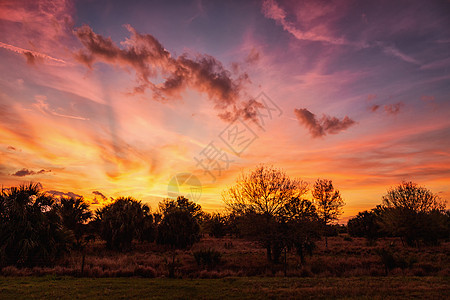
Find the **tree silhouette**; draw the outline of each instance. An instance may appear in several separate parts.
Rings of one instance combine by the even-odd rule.
[[[53,197],[42,192],[40,183],[30,183],[30,184],[3,190],[0,195],[0,266],[10,265],[25,266],[46,265],[50,264],[63,253],[66,248],[66,236],[61,227],[61,221],[59,215],[55,206]]]
[[[348,233],[352,236],[361,237],[365,237],[371,245],[375,240],[383,235],[381,224],[383,211],[382,207],[378,205],[377,207],[369,211],[359,212],[356,217],[349,219],[347,225],[348,229]]]
[[[84,201],[82,197],[74,198],[76,197],[65,197],[60,199],[60,202],[57,206],[59,212],[61,217],[63,226],[73,234],[74,240],[74,248],[79,250],[82,246],[82,242],[83,237],[86,233],[86,222],[91,218],[92,214],[89,208],[89,205]]]
[[[96,221],[99,225],[100,229],[100,235],[107,243],[107,248],[114,249],[121,251],[127,251],[131,250],[133,239],[141,237],[148,221],[152,218],[149,207],[131,197],[120,197],[110,204],[96,211]]]
[[[312,191],[312,195],[317,208],[317,212],[324,226],[324,230],[326,230],[327,226],[335,222],[339,217],[342,213],[342,207],[345,205],[340,195],[339,191],[334,189],[333,185],[331,180],[323,179],[317,179],[315,183]],[[328,248],[327,238],[327,234],[325,234],[326,248]]]
[[[162,216],[162,218],[158,226],[157,244],[168,245],[172,250],[172,262],[168,264],[169,270],[169,277],[174,277],[176,265],[175,260],[176,253],[174,249],[185,249],[191,247],[196,242],[200,241],[200,232],[199,219],[203,213],[200,205],[195,203],[180,195],[176,200],[167,199],[160,203],[159,206]]]
[[[175,200],[167,199],[159,203],[159,208],[162,215],[162,219],[158,226],[158,233],[157,242],[160,244],[164,244],[176,249],[182,249],[190,247],[194,243],[198,241],[200,237],[200,231],[199,220],[203,213],[200,205],[193,202],[182,196],[180,196]]]
[[[384,212],[382,221],[383,227],[393,235],[400,236],[409,246],[418,245],[418,241],[421,240],[432,242],[436,242],[439,237],[446,232],[445,227],[446,218],[444,213],[445,203],[437,195],[432,193],[431,191],[412,182],[404,182],[389,190],[383,197]]]
[[[283,240],[284,235],[280,228],[280,222],[289,217],[286,207],[294,199],[301,199],[307,192],[307,184],[299,179],[292,179],[287,176],[285,172],[274,168],[261,165],[248,174],[242,174],[237,180],[235,185],[231,187],[223,193],[223,199],[229,210],[235,215],[240,217],[243,227],[241,232],[248,237],[256,239],[266,248],[268,261],[278,262],[282,248],[286,246]]]

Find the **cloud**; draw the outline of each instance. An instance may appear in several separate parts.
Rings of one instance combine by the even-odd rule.
[[[107,200],[107,198],[104,194],[99,191],[93,191],[92,193],[101,197],[103,200]]]
[[[370,109],[372,112],[375,112],[379,109],[380,105],[372,105]]]
[[[301,109],[295,109],[294,112],[297,118],[301,125],[305,126],[310,132],[313,138],[320,137],[324,136],[328,134],[336,134],[347,129],[356,123],[355,121],[346,116],[341,120],[335,117],[332,117],[324,114],[320,120],[317,119],[316,115],[312,113],[308,110],[304,108]]]
[[[237,78],[233,77],[231,73],[225,69],[221,62],[208,54],[198,55],[193,58],[184,53],[176,58],[171,55],[156,38],[149,34],[141,34],[129,25],[125,26],[132,36],[121,43],[124,47],[123,49],[116,45],[111,38],[107,38],[95,33],[89,26],[85,25],[75,30],[75,33],[85,48],[76,53],[76,59],[90,68],[98,61],[120,66],[124,68],[132,68],[136,73],[138,85],[134,88],[134,93],[144,93],[148,88],[152,91],[155,99],[165,101],[169,98],[178,98],[182,92],[189,88],[192,88],[207,95],[214,104],[214,108],[220,111],[219,116],[226,120],[231,113],[235,118],[240,116],[246,118],[250,116],[245,110],[249,102],[240,101],[239,94],[245,83],[249,81],[247,73],[239,74]],[[159,74],[165,81],[157,84],[150,79],[157,78]]]
[[[323,31],[323,26],[321,30],[304,30],[299,29],[291,22],[287,21],[287,16],[285,10],[278,5],[276,1],[272,0],[265,0],[262,5],[262,11],[265,17],[274,20],[283,27],[283,29],[291,34],[299,40],[315,41],[322,42],[339,45],[348,44],[348,42],[341,38],[335,38],[330,36]]]
[[[37,59],[38,58],[46,60],[54,63],[65,64],[67,63],[63,60],[56,58],[50,56],[42,53],[17,47],[12,45],[6,44],[2,42],[0,42],[0,47],[16,53],[22,54],[26,57],[27,61],[27,63],[32,64],[34,64]]]
[[[245,60],[246,63],[251,64],[257,63],[260,59],[260,53],[257,49],[253,48],[252,48]]]
[[[412,57],[402,52],[398,49],[392,46],[385,46],[381,45],[382,49],[384,53],[391,56],[396,57],[406,62],[418,65],[422,64],[421,63]]]
[[[50,190],[45,192],[47,193],[60,198],[62,197],[79,198],[83,198],[83,196],[72,192],[63,192],[54,190]]]
[[[435,96],[426,95],[422,95],[420,99],[425,102],[433,102],[435,100]]]
[[[388,114],[395,115],[399,113],[401,109],[404,105],[403,102],[397,102],[399,103],[391,104],[384,105],[384,111]]]
[[[47,97],[43,95],[35,95],[35,98],[36,102],[32,105],[35,107],[40,111],[45,114],[49,114],[60,117],[79,120],[85,120],[83,121],[90,120],[87,118],[83,118],[85,117],[71,115],[59,113],[52,109],[46,101]]]
[[[22,177],[31,175],[42,174],[46,173],[51,172],[51,170],[47,170],[41,169],[41,170],[36,172],[31,170],[29,170],[25,168],[22,169],[10,175],[13,176]]]
[[[8,145],[7,150],[16,151],[18,150],[16,148],[12,146],[9,146]]]
[[[368,94],[367,98],[367,102],[368,100],[369,102],[377,98],[377,95],[375,94]]]

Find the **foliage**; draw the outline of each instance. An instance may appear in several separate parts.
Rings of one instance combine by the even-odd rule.
[[[411,246],[418,245],[419,241],[430,243],[436,243],[441,238],[449,237],[449,229],[446,225],[445,203],[429,190],[412,182],[403,182],[394,188],[389,189],[387,193],[383,198],[383,202],[384,208],[382,222],[383,228],[390,234],[401,237]]]
[[[355,237],[364,237],[370,242],[372,242],[384,235],[382,231],[381,224],[382,214],[383,210],[381,206],[377,206],[374,210],[359,212],[356,217],[349,220],[347,225],[349,234]]]
[[[87,232],[87,226],[86,222],[92,217],[92,213],[89,209],[89,205],[85,202],[82,197],[76,198],[71,197],[67,198],[61,198],[60,203],[56,206],[61,217],[62,224],[65,228],[71,232],[74,240],[73,244],[73,248],[78,249],[82,248],[83,237]]]
[[[441,201],[437,195],[432,193],[431,191],[412,182],[405,182],[405,181],[394,188],[389,189],[387,193],[382,199],[385,207],[392,208],[398,208],[403,209],[417,213],[426,213],[435,210],[445,210],[445,202]]]
[[[198,266],[203,267],[207,267],[205,268],[211,269],[220,264],[222,255],[220,252],[213,249],[209,249],[207,250],[202,250],[194,251],[193,254]]]
[[[257,240],[266,248],[268,261],[278,262],[283,248],[296,246],[300,250],[308,243],[310,243],[315,231],[314,225],[316,214],[314,204],[302,198],[308,191],[306,183],[299,179],[290,179],[284,171],[262,165],[250,173],[241,175],[233,186],[223,193],[224,201],[233,216],[238,218],[240,226],[240,233],[249,238]]]
[[[66,248],[66,236],[61,226],[61,221],[52,197],[42,192],[40,184],[36,183],[30,183],[30,184],[3,190],[0,195],[0,266],[11,265],[24,266],[47,265],[52,263],[56,258],[60,257]]]
[[[317,179],[315,183],[312,191],[312,195],[314,199],[319,217],[323,222],[326,225],[330,224],[337,220],[342,213],[342,208],[344,204],[339,191],[334,188],[331,180],[323,179]]]
[[[96,211],[96,220],[99,226],[99,231],[101,238],[105,240],[109,249],[115,249],[121,251],[127,251],[131,250],[133,238],[141,238],[145,232],[144,229],[149,226],[148,223],[152,223],[153,218],[150,212],[150,208],[131,197],[120,197],[110,204]]]
[[[331,180],[323,179],[317,179],[315,183],[312,191],[312,195],[317,208],[317,213],[324,226],[322,230],[327,231],[327,226],[334,223],[342,213],[342,207],[345,205],[340,195],[339,191],[334,188]],[[325,234],[326,245],[327,247],[327,234]]]
[[[204,232],[210,234],[208,235],[213,236],[219,238],[220,238],[224,236],[230,231],[229,228],[229,217],[219,213],[214,213],[210,215],[208,214],[205,219],[203,223],[204,224],[203,228]]]
[[[203,215],[201,208],[201,206],[181,196],[174,200],[168,199],[161,203],[159,207],[162,213],[162,219],[158,226],[158,230],[157,243],[160,244],[168,245],[175,249],[184,249],[189,247],[199,240],[200,236],[199,218]]]

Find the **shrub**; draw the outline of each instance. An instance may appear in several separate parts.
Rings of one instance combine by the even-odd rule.
[[[220,264],[222,255],[220,252],[213,249],[209,249],[207,250],[203,250],[195,251],[193,254],[198,266],[202,267],[206,267],[209,269],[213,268]]]

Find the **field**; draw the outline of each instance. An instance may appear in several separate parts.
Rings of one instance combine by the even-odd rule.
[[[450,276],[450,242],[445,242],[438,246],[432,246],[419,248],[404,247],[399,239],[382,239],[371,245],[367,244],[366,240],[362,238],[350,238],[346,235],[329,238],[329,248],[325,248],[324,241],[318,241],[317,246],[311,257],[306,256],[306,261],[302,264],[299,257],[292,252],[287,252],[287,276],[300,277],[348,277],[371,276],[386,276],[386,270],[383,258],[380,254],[380,249],[385,249],[392,254],[392,264],[388,270],[388,276]],[[176,252],[175,261],[175,277],[180,278],[212,278],[252,276],[280,277],[284,276],[284,265],[268,263],[265,254],[265,250],[254,242],[232,238],[224,238],[220,239],[205,237],[189,250]],[[152,243],[135,243],[133,252],[121,253],[107,250],[100,240],[87,248],[83,277],[167,277],[169,267],[172,262],[172,251]],[[0,271],[0,275],[13,276],[49,275],[68,276],[80,276],[82,257],[79,252],[73,252],[60,259],[54,267],[40,267],[20,269],[13,267],[5,267]],[[207,249],[213,249],[221,254],[220,262],[215,265],[207,266],[198,265],[194,257],[193,252]]]
[[[0,299],[24,299],[41,298],[64,299],[119,299],[140,298],[165,299],[169,298],[186,299],[231,299],[296,299],[301,298],[326,299],[330,298],[353,299],[412,299],[416,298],[437,299],[445,299],[450,297],[449,286],[449,278],[439,277],[385,277],[331,278],[293,278],[231,277],[219,279],[170,279],[158,278],[154,279],[142,278],[82,278],[48,276],[44,277],[0,277]]]
[[[102,242],[98,241],[90,245],[86,252],[84,271],[81,275],[81,253],[73,252],[68,254],[52,267],[19,268],[7,266],[0,271],[0,299],[25,298],[77,298],[81,299],[146,297],[158,299],[169,298],[315,298],[364,298],[368,299],[411,298],[450,298],[450,242],[445,242],[440,245],[421,248],[404,247],[399,239],[383,239],[369,245],[365,239],[342,236],[329,238],[329,248],[325,248],[324,241],[319,241],[313,255],[302,264],[299,257],[292,252],[287,253],[286,278],[284,274],[284,264],[267,263],[264,249],[254,242],[232,238],[219,239],[206,237],[189,250],[175,252],[175,279],[167,278],[173,252],[153,243],[135,243],[133,252],[123,253],[106,250]],[[206,266],[197,264],[193,253],[206,249],[213,249],[221,254],[220,260],[216,265]],[[387,250],[393,259],[386,275],[386,261],[380,253],[381,248]]]

